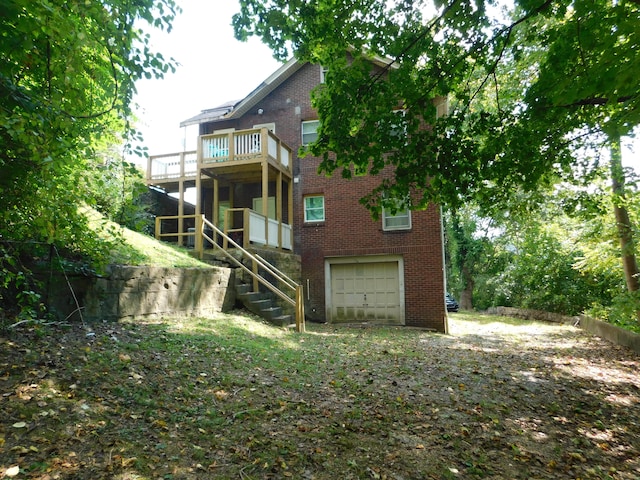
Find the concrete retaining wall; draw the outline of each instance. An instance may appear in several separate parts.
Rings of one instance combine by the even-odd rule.
[[[504,307],[500,306],[498,307],[493,307],[488,309],[486,313],[515,318],[519,318],[529,320],[540,320],[554,323],[571,324],[575,324],[579,322],[579,317],[566,316],[550,312],[531,309],[521,309],[510,307]]]
[[[640,334],[635,333],[617,326],[585,316],[580,316],[580,327],[590,332],[615,344],[627,347],[640,354]]]
[[[233,286],[233,269],[217,267],[209,269],[112,266],[103,278],[74,278],[72,282],[74,293],[81,307],[84,320],[89,322],[102,320],[111,321],[132,318],[204,315],[232,309],[235,303],[235,290]],[[79,319],[77,312],[73,313],[77,308],[69,287],[63,279],[59,279],[53,287],[52,303],[60,315],[69,316],[73,320]]]
[[[539,320],[557,323],[570,324],[576,325],[583,329],[612,343],[627,347],[640,354],[640,334],[635,333],[617,326],[588,317],[583,315],[578,317],[571,317],[543,311],[527,309],[520,309],[509,307],[495,307],[489,309],[486,313],[530,320]]]

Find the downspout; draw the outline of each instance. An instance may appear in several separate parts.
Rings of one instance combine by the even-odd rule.
[[[445,252],[444,231],[443,214],[443,210],[441,204],[439,207],[439,215],[441,243],[442,263],[442,268],[443,288],[445,295],[447,290],[447,281],[446,268],[445,259],[446,261]],[[445,300],[445,296],[443,293],[441,300],[444,305],[444,333],[449,335],[448,317],[448,313]]]

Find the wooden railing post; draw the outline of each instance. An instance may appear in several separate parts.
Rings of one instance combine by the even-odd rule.
[[[248,208],[243,210],[243,248],[248,249],[250,245],[250,211]]]
[[[204,214],[199,214],[201,215],[196,215],[195,220],[196,225],[195,226],[195,230],[194,249],[198,254],[200,259],[202,259],[204,254],[203,242],[204,226],[203,217],[204,219]]]
[[[155,238],[159,240],[160,240],[161,236],[161,219],[160,217],[156,217],[155,220]]]
[[[301,285],[297,285],[295,294],[296,296],[296,312],[295,316],[296,326],[296,331],[300,333],[306,332],[305,331],[304,306],[303,289]]]
[[[223,245],[223,249],[227,251],[228,245],[228,233],[229,229],[233,228],[233,224],[231,223],[232,219],[232,211],[233,210],[229,209],[224,212],[225,219],[224,217],[224,226]]]
[[[253,258],[252,263],[253,281],[253,291],[258,292],[259,290],[259,282],[257,278],[258,274],[258,266],[257,261]]]

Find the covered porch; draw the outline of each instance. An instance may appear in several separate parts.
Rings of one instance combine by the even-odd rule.
[[[283,250],[292,250],[293,246],[293,175],[292,163],[293,157],[291,149],[266,127],[243,130],[222,130],[199,137],[196,151],[154,156],[149,157],[147,171],[147,183],[178,197],[178,215],[156,218],[156,236],[198,249],[207,248],[207,242],[200,238],[194,216],[185,214],[185,193],[187,188],[195,187],[195,215],[204,214],[205,218],[239,244],[246,248],[252,244]],[[213,241],[226,249],[228,240],[220,238],[213,230]]]

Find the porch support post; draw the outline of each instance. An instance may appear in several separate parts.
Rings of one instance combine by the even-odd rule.
[[[288,179],[288,224],[293,228],[290,228],[290,244],[293,252],[294,240],[294,236],[293,227],[294,223],[293,202],[293,180],[290,176]]]
[[[199,259],[202,260],[204,255],[203,242],[203,236],[202,236],[204,225],[203,221],[204,217],[204,214],[196,214],[195,219],[195,235],[196,233],[194,245],[195,249],[199,256]]]
[[[178,215],[178,233],[184,233],[184,187],[184,179],[180,177],[179,184],[179,192]],[[178,237],[178,245],[184,245],[184,238],[181,234]],[[182,159],[185,154],[181,154]]]
[[[282,200],[282,171],[278,170],[276,182],[276,216],[278,223],[278,232],[277,245],[278,249],[282,249],[283,242],[282,237]]]
[[[199,255],[202,255],[202,252],[198,248],[202,249],[202,231],[199,227],[199,223],[198,218],[201,214],[202,210],[202,186],[201,169],[199,165],[196,174],[195,184],[196,192],[196,199],[195,216],[196,218],[194,227],[195,229],[194,248]],[[203,225],[200,221],[200,227]],[[200,155],[197,156],[200,158]]]
[[[219,214],[219,182],[217,178],[213,178],[213,214],[212,216],[213,220],[213,224],[218,228],[220,223]],[[212,236],[214,243],[218,244],[217,234],[214,230]]]
[[[268,213],[268,182],[269,178],[268,163],[266,160],[263,160],[262,165],[262,214],[265,219],[265,232],[266,244],[269,245],[269,236]]]

